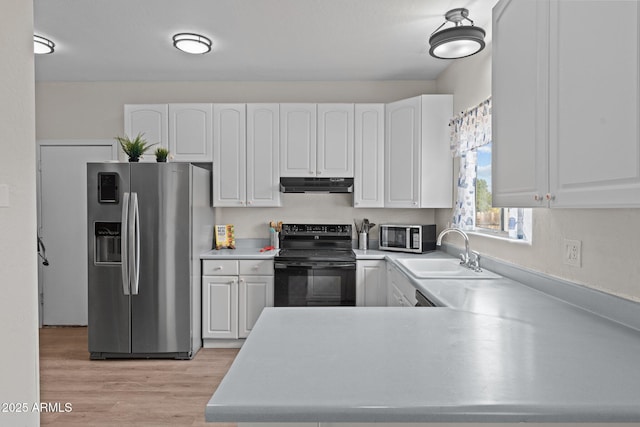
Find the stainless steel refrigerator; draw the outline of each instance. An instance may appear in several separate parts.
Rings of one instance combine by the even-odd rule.
[[[88,345],[91,359],[120,358],[150,358],[163,357],[185,359],[191,359],[201,347],[201,288],[200,253],[212,248],[214,212],[211,206],[211,171],[187,163],[87,163],[88,251]]]

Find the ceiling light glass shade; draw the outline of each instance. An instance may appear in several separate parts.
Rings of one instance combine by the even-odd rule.
[[[209,38],[197,34],[189,33],[180,33],[173,36],[173,45],[178,49],[184,52],[192,54],[204,54],[211,51],[212,42]]]
[[[485,38],[485,32],[482,28],[474,26],[472,20],[468,18],[469,12],[466,8],[459,8],[448,11],[445,15],[446,21],[432,33],[429,39],[430,48],[429,52],[431,56],[443,59],[453,59],[467,57],[479,52],[485,47],[484,36]],[[449,22],[455,23],[455,27],[439,30]],[[465,20],[472,24],[466,26],[461,24]]]
[[[38,35],[34,35],[34,54],[49,54],[54,52],[55,45],[52,41]]]
[[[481,51],[485,46],[484,38],[486,32],[481,28],[473,26],[459,26],[452,28],[444,29],[432,35],[429,40],[430,48],[429,53],[436,58],[447,59],[452,59],[461,58],[473,55]]]

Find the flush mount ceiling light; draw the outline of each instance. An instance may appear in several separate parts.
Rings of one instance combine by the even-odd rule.
[[[54,52],[54,48],[55,46],[54,42],[43,37],[42,36],[34,35],[34,54],[49,54]]]
[[[486,33],[482,28],[474,26],[472,20],[468,18],[469,11],[465,8],[458,8],[448,11],[445,15],[446,21],[432,33],[429,39],[430,48],[429,52],[431,56],[442,59],[452,59],[461,58],[473,55],[481,51],[485,46],[484,38]],[[456,25],[451,28],[440,29],[448,22],[452,22]],[[465,20],[469,21],[471,25],[462,25],[461,22]]]
[[[180,33],[173,36],[173,45],[178,49],[184,52],[192,54],[203,54],[208,53],[211,49],[212,43],[210,39],[204,36],[192,33]]]

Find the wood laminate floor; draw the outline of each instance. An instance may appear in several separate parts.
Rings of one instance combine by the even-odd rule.
[[[168,360],[123,360],[91,361],[87,348],[87,327],[40,328],[40,402],[59,403],[62,408],[70,402],[72,410],[68,412],[41,412],[41,426],[189,426],[230,427],[236,424],[205,423],[204,416],[205,406],[230,366],[237,353],[238,349],[201,349],[192,361]]]

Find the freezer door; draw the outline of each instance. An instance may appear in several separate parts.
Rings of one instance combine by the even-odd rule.
[[[138,354],[191,352],[191,334],[190,237],[190,165],[183,163],[140,163],[131,166],[131,192],[137,196],[139,235],[138,245],[131,248],[140,256],[136,261],[138,281],[132,292],[131,307],[132,352]]]
[[[125,258],[122,251],[124,230],[122,226],[124,205],[126,199],[125,194],[129,192],[130,177],[128,164],[108,163],[87,163],[88,266],[88,347],[93,356],[101,357],[99,353],[131,353],[131,335],[130,298],[123,283],[123,262]]]

